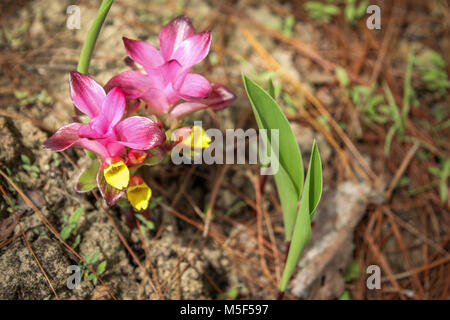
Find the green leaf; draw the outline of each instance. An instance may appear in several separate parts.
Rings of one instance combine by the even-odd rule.
[[[283,221],[285,233],[285,240],[290,242],[295,223],[297,213],[299,194],[295,187],[290,178],[282,166],[280,165],[278,172],[274,176],[275,182],[279,196],[281,205],[283,212]]]
[[[414,96],[414,90],[412,87],[411,83],[412,73],[414,62],[414,46],[412,46],[408,55],[407,65],[405,74],[405,78],[403,98],[403,103],[401,113],[402,119],[402,123],[404,124],[406,123],[410,108],[410,103],[411,101]]]
[[[271,135],[271,129],[279,129],[279,152],[278,156],[279,162],[279,171],[274,175],[281,204],[283,210],[283,214],[285,233],[285,237],[287,241],[291,238],[297,214],[297,203],[300,197],[303,185],[303,165],[300,150],[297,143],[291,128],[287,119],[275,101],[267,92],[243,74],[242,76],[246,91],[252,106],[259,129],[266,129],[268,140],[266,144],[268,148],[272,144]]]
[[[336,76],[341,86],[345,88],[349,86],[350,80],[348,76],[346,71],[342,67],[338,66],[335,71]]]
[[[106,268],[107,262],[106,260],[102,262],[97,266],[97,267],[96,271],[98,275],[102,274],[105,270]]]
[[[84,150],[87,155],[88,155],[91,160],[96,160],[97,158],[96,154],[93,152],[89,150],[86,149]],[[89,120],[86,122],[89,123],[90,119],[88,118]]]
[[[311,154],[309,168],[308,167],[307,183],[309,183],[309,198],[310,214],[312,219],[314,214],[321,197],[322,191],[322,167],[320,155],[316,142],[314,141]]]
[[[225,216],[229,216],[236,211],[242,208],[247,206],[247,204],[246,202],[241,200],[242,201],[239,201],[232,206],[226,211]]]
[[[345,282],[349,282],[353,280],[358,279],[360,275],[359,265],[357,261],[356,260],[352,260],[347,266],[344,272],[343,277]]]
[[[153,230],[155,227],[153,222],[145,218],[142,214],[138,213],[137,212],[136,216],[141,222],[145,224],[145,225],[148,229]]]
[[[75,187],[76,191],[79,192],[87,192],[97,187],[97,182],[96,178],[99,167],[99,161],[95,159],[96,160],[93,160],[89,167],[81,174]]]
[[[447,184],[445,180],[441,179],[439,183],[440,193],[440,197],[442,202],[445,203],[447,199],[448,195],[448,189]]]
[[[239,289],[235,287],[230,289],[227,292],[218,294],[218,299],[230,300],[234,300],[238,297],[239,293]]]
[[[348,290],[345,290],[338,299],[341,300],[351,300],[351,298],[350,294]]]
[[[72,243],[72,248],[75,249],[79,244],[81,240],[81,236],[78,234],[75,239],[73,245]]]
[[[385,157],[388,157],[390,152],[390,148],[392,140],[396,131],[396,128],[394,124],[389,130],[385,138],[384,153]]]
[[[404,133],[404,123],[399,108],[396,103],[392,93],[390,89],[386,83],[383,83],[383,87],[390,107],[390,114],[394,123],[396,130],[398,130],[400,137],[403,137]]]
[[[69,238],[71,233],[76,227],[76,225],[71,225],[64,226],[60,233],[60,235],[63,240],[65,240]]]
[[[24,154],[21,154],[21,159],[24,164],[30,165],[31,163],[30,159],[29,158],[29,157]]]
[[[79,207],[73,212],[69,219],[69,224],[76,224],[82,215],[84,211],[84,207]]]
[[[272,78],[270,78],[268,82],[268,91],[270,95],[274,100],[275,98],[275,89],[274,84]]]
[[[322,180],[320,155],[315,141],[314,141],[311,154],[308,171],[306,177],[302,196],[293,234],[285,268],[280,283],[280,290],[284,292],[291,277],[297,265],[302,252],[310,240],[311,234],[311,217],[312,217],[320,199],[322,190]]]
[[[97,250],[90,259],[90,264],[93,264],[98,260],[99,256],[99,252],[100,254],[99,250]]]
[[[91,275],[90,273],[86,280],[89,281],[93,281],[94,283],[95,284],[96,284],[97,276],[96,278],[95,274],[91,273]]]

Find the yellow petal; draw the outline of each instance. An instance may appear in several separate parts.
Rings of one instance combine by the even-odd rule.
[[[193,126],[190,135],[184,139],[183,139],[182,143],[185,145],[188,145],[195,149],[203,149],[208,148],[212,140],[211,139],[206,133],[204,129],[202,127],[198,126]]]
[[[133,206],[135,208],[140,211],[140,210],[144,210],[147,209],[152,192],[150,188],[144,183],[137,185],[128,187],[127,192],[127,196],[129,201]]]
[[[129,181],[130,177],[129,170],[123,161],[119,161],[109,165],[104,171],[104,176],[107,183],[117,189],[121,190],[128,186]]]

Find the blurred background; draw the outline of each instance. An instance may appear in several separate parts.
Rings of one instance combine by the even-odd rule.
[[[211,81],[226,83],[239,96],[234,105],[221,112],[204,111],[194,116],[207,128],[257,128],[242,85],[241,71],[267,89],[268,79],[274,80],[277,100],[287,116],[303,154],[306,168],[313,139],[317,140],[323,162],[324,192],[312,225],[312,236],[284,299],[449,299],[450,281],[448,178],[450,174],[449,141],[450,2],[446,1],[360,1],[356,0],[298,1],[214,0],[158,1],[116,0],[100,34],[91,64],[90,75],[103,85],[114,75],[127,69],[122,37],[144,40],[157,46],[160,27],[182,13],[190,17],[197,31],[212,30],[212,53],[195,69]],[[0,299],[275,299],[286,253],[282,227],[282,213],[272,177],[262,178],[256,165],[174,165],[170,163],[150,169],[146,178],[154,193],[149,211],[136,216],[126,208],[107,208],[94,193],[79,195],[73,189],[79,170],[87,166],[87,158],[81,150],[69,150],[57,155],[42,149],[42,143],[59,127],[71,121],[73,110],[68,88],[68,72],[75,69],[84,40],[101,1],[3,0],[0,4],[0,168],[4,174],[0,179]],[[68,265],[80,265],[83,272],[81,290],[69,290],[66,285]],[[66,9],[71,5],[79,5],[80,29],[69,29],[68,19],[78,13]],[[101,276],[97,278],[79,260],[77,253]],[[66,247],[52,234],[51,227],[65,240]]]

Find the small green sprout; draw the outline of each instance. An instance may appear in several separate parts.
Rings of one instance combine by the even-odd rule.
[[[439,183],[440,197],[442,202],[444,203],[447,201],[448,197],[448,189],[447,182],[450,175],[450,159],[447,159],[443,161],[442,168],[435,167],[431,167],[428,169],[431,174],[435,176],[439,179]]]
[[[64,240],[68,239],[73,231],[78,227],[77,223],[84,211],[84,207],[80,207],[75,210],[69,218],[67,218],[67,216],[63,211],[63,215],[64,225],[60,233],[61,238]],[[78,242],[79,244],[79,239]]]
[[[359,1],[359,4],[356,3],[356,0],[345,0],[346,4],[344,12],[345,19],[352,25],[356,24],[357,20],[364,16],[366,13],[366,9],[368,5],[368,1],[366,0]]]
[[[340,8],[333,4],[327,3],[323,3],[316,1],[308,1],[304,6],[307,11],[309,12],[309,16],[316,21],[321,24],[325,23],[329,23],[331,21],[332,17],[338,15],[340,12]]]
[[[94,273],[90,273],[88,269],[87,270],[87,265],[92,266],[96,263],[99,257],[100,253],[98,249],[96,252],[91,255],[84,257],[84,259],[88,265],[84,264],[82,261],[79,265],[81,274],[81,276],[87,281],[92,281],[94,285],[96,285],[98,281],[97,277]],[[97,265],[96,271],[97,275],[101,275],[105,272],[107,263],[105,259]]]
[[[418,67],[419,72],[421,75],[421,79],[425,86],[427,90],[432,91],[436,93],[438,97],[445,95],[447,91],[450,86],[450,82],[446,70],[446,63],[444,59],[435,51],[429,50],[425,57],[415,59]]]
[[[21,154],[21,159],[23,163],[22,167],[34,178],[37,178],[39,173],[40,173],[40,169],[36,165],[32,165],[30,160],[29,157],[24,154]]]

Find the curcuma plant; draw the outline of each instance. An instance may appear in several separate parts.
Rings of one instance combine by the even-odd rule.
[[[280,298],[282,297],[298,262],[301,254],[311,238],[311,220],[315,212],[322,193],[322,166],[319,151],[314,140],[313,144],[306,178],[305,179],[301,152],[288,121],[274,99],[273,83],[269,80],[269,93],[263,89],[243,74],[243,79],[246,91],[252,106],[258,127],[269,132],[273,129],[279,129],[279,140],[278,153],[279,169],[274,177],[283,212],[283,219],[285,235],[285,240],[288,245],[288,250],[285,267],[280,282]],[[269,147],[273,142],[269,134],[265,142]]]
[[[139,173],[140,168],[147,165],[156,165],[168,158],[171,152],[178,152],[176,146],[183,146],[183,156],[192,157],[199,151],[209,146],[211,139],[200,126],[182,126],[184,118],[195,111],[207,108],[220,111],[230,105],[237,98],[225,85],[211,82],[201,75],[191,72],[192,67],[203,60],[208,54],[211,46],[211,33],[207,31],[196,33],[190,20],[182,15],[164,26],[159,34],[160,50],[143,41],[123,38],[125,49],[129,57],[128,62],[132,70],[125,71],[111,78],[104,87],[87,75],[91,55],[102,24],[112,4],[113,0],[104,0],[83,47],[77,71],[70,72],[69,77],[70,94],[77,111],[74,122],[63,126],[44,143],[44,147],[53,151],[62,151],[72,147],[84,149],[93,162],[79,177],[76,187],[77,192],[87,192],[97,188],[108,205],[113,206],[124,196],[137,211],[147,210],[153,192]],[[275,155],[278,169],[274,176],[283,212],[285,240],[289,248],[284,271],[280,283],[280,294],[284,293],[302,252],[311,237],[311,220],[319,202],[322,191],[322,170],[320,156],[316,143],[313,144],[308,170],[305,178],[301,153],[288,121],[274,99],[274,84],[269,81],[269,93],[243,75],[244,85],[253,109],[258,127],[269,134],[261,140]],[[77,223],[72,223],[67,228],[67,238]],[[273,130],[278,131],[279,138],[271,139]],[[142,215],[136,214],[137,218],[144,222]]]
[[[211,42],[211,35],[209,31],[195,33],[191,21],[185,16],[178,17],[165,26],[159,34],[160,50],[142,41],[123,38],[125,48],[132,61],[133,70],[126,71],[114,77],[103,87],[86,74],[89,62],[86,56],[90,57],[95,40],[112,1],[104,1],[92,28],[82,52],[78,71],[70,71],[69,80],[71,98],[78,111],[75,121],[62,127],[44,143],[44,147],[53,151],[63,151],[70,147],[78,147],[86,150],[92,160],[91,164],[80,176],[75,189],[79,192],[87,192],[97,187],[108,205],[113,206],[125,195],[133,207],[138,210],[147,209],[151,196],[151,189],[137,172],[141,166],[158,164],[167,157],[176,144],[184,144],[193,151],[208,147],[211,140],[200,127],[180,127],[184,117],[193,112],[205,108],[220,110],[230,105],[235,99],[235,95],[224,85],[210,82],[201,75],[190,72],[192,66],[205,58],[209,53]]]

